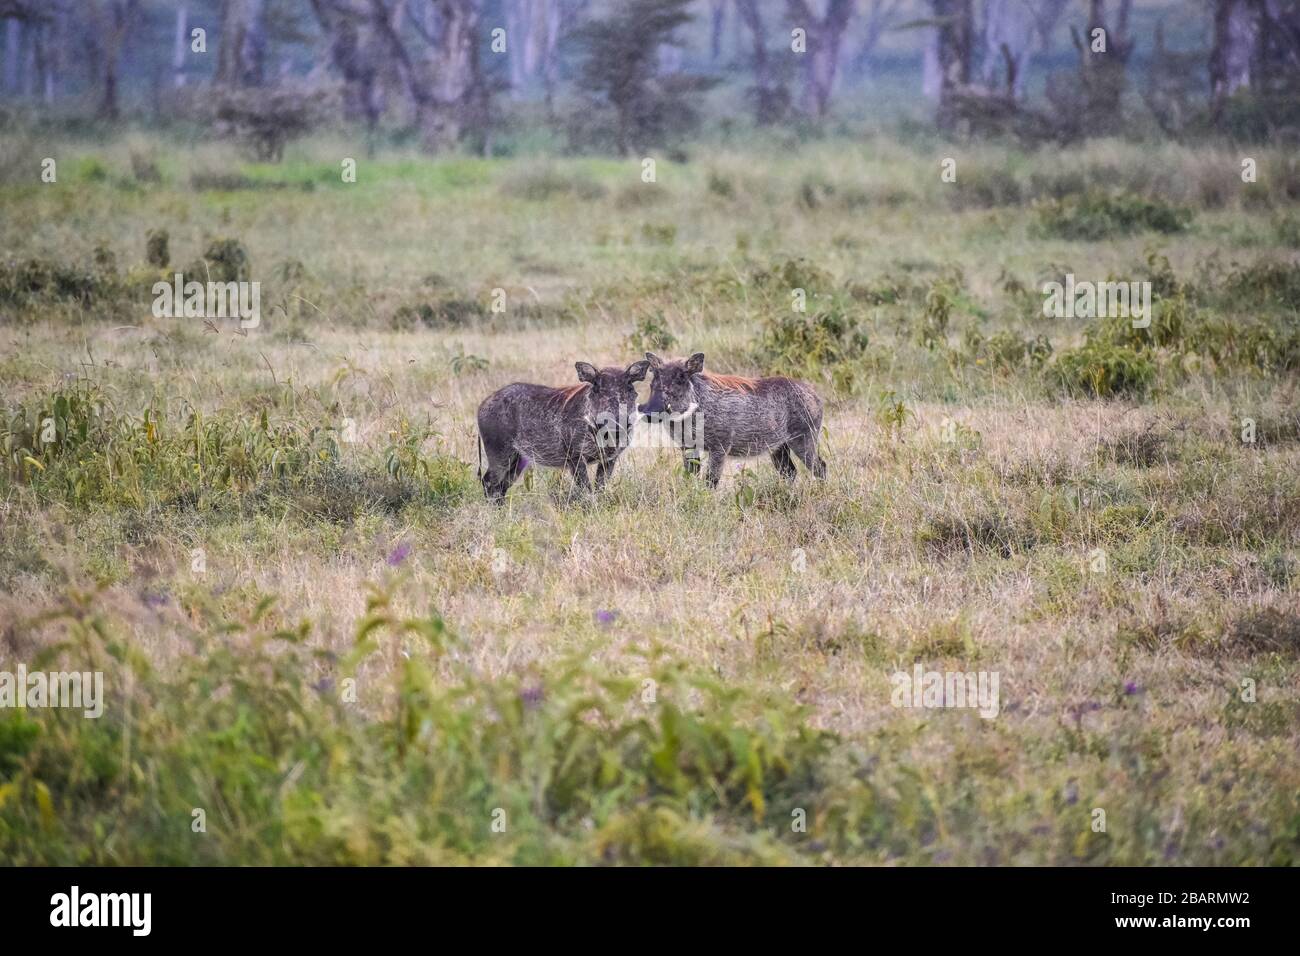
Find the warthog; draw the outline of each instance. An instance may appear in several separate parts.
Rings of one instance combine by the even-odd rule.
[[[692,475],[700,471],[699,451],[702,447],[708,458],[706,479],[711,486],[717,486],[726,457],[754,457],[768,452],[780,475],[793,481],[797,471],[790,455],[794,453],[817,478],[825,478],[827,464],[818,456],[817,443],[822,421],[822,402],[809,384],[783,377],[747,378],[704,372],[704,353],[696,353],[686,360],[664,361],[652,353],[645,353],[654,375],[650,401],[638,408],[643,414],[667,418],[672,431],[692,435],[694,442],[683,442],[686,468]]]
[[[598,491],[612,474],[616,460],[630,438],[637,398],[635,383],[646,378],[649,362],[641,359],[624,369],[613,367],[598,370],[588,362],[575,363],[580,384],[559,388],[523,383],[510,384],[489,396],[479,407],[476,419],[488,468],[480,474],[486,498],[500,502],[529,463],[570,470],[578,492],[589,489],[588,464],[598,463],[595,486]]]

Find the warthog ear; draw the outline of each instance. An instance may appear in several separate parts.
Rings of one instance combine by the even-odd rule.
[[[575,366],[579,380],[593,384],[597,383],[599,376],[597,369],[589,363],[580,361],[575,363]]]
[[[644,380],[647,374],[650,364],[648,360],[641,360],[631,364],[626,369],[625,374],[629,382],[638,382]]]
[[[649,352],[645,352],[645,357],[650,367],[655,370],[661,369],[664,363],[662,359],[653,353]]]
[[[685,370],[690,374],[697,374],[703,371],[705,357],[704,353],[694,353],[685,363]]]

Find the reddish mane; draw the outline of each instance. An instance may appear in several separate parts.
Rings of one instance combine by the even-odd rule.
[[[580,383],[562,387],[556,389],[555,399],[565,406],[580,394],[589,388],[589,385],[585,383]]]
[[[733,391],[754,392],[758,384],[755,379],[732,375],[718,374],[706,371],[701,374],[708,382],[716,387]]]

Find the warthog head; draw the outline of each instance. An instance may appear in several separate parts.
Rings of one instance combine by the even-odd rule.
[[[638,409],[645,415],[664,414],[671,420],[680,420],[692,414],[699,407],[692,377],[704,371],[704,353],[696,353],[686,360],[665,361],[652,353],[646,352],[646,360],[654,373],[650,400]]]
[[[575,362],[579,380],[590,385],[587,396],[589,403],[588,421],[593,428],[606,430],[612,434],[617,429],[630,429],[636,418],[634,411],[637,404],[636,383],[645,379],[650,363],[644,360],[632,363],[625,369],[611,368],[599,369],[586,362]]]

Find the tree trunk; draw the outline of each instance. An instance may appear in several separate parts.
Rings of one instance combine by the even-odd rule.
[[[770,124],[780,119],[785,112],[784,95],[776,87],[773,80],[770,58],[766,49],[766,33],[758,0],[735,0],[739,23],[743,23],[750,33],[752,47],[752,67],[754,75],[754,86],[751,92],[755,103],[755,120],[760,125]]]
[[[482,0],[440,0],[443,23],[430,99],[426,102],[423,122],[426,144],[434,150],[451,148],[459,141],[463,133],[481,117],[485,106],[481,96],[484,92],[481,81],[477,39]]]
[[[1045,54],[1051,52],[1053,35],[1065,10],[1072,0],[1039,0],[1033,9],[1033,26],[1037,39],[1038,51]]]
[[[727,0],[711,0],[710,19],[710,62],[716,66],[721,56],[722,46],[722,39],[725,28]]]
[[[1073,40],[1080,57],[1081,79],[1085,101],[1084,114],[1084,130],[1095,133],[1118,129],[1122,115],[1122,100],[1127,81],[1126,72],[1128,61],[1134,49],[1134,42],[1128,34],[1128,21],[1132,0],[1120,0],[1118,16],[1114,26],[1109,26],[1105,8],[1105,0],[1090,0],[1090,7],[1087,37],[1080,38],[1076,31],[1072,31]],[[1093,47],[1093,35],[1098,29],[1103,30],[1106,41],[1106,52],[1094,52]]]
[[[242,87],[261,86],[265,77],[265,51],[264,0],[222,0],[220,31],[217,66],[214,82],[218,85]]]
[[[971,84],[971,61],[974,38],[972,0],[930,0],[933,16],[938,22],[935,28],[934,52],[935,62],[934,67],[938,81],[938,120],[941,128],[951,128],[956,121],[953,99]]]
[[[34,35],[35,76],[42,100],[47,106],[54,102],[54,65],[52,61],[52,51],[54,47],[54,22],[52,16],[51,19],[39,25]]]
[[[1024,95],[1024,68],[1033,38],[1033,26],[1024,0],[987,0],[985,8],[985,49],[982,74],[983,83],[991,89],[1007,85],[1006,80],[1011,79],[1007,94],[1019,99]]]
[[[866,13],[867,18],[862,37],[853,60],[854,70],[865,75],[869,70],[874,52],[885,30],[894,24],[902,0],[871,0]]]
[[[940,100],[942,91],[942,80],[939,64],[939,30],[933,26],[925,29],[925,38],[922,56],[922,93],[925,98],[936,103]]]
[[[826,115],[834,88],[843,36],[854,10],[855,0],[828,0],[825,16],[820,19],[815,18],[807,0],[788,0],[789,19],[794,26],[805,28],[807,47],[803,62],[804,85],[802,95],[802,109],[820,118]]]
[[[20,91],[20,69],[23,23],[16,16],[5,19],[5,44],[4,91],[8,96],[16,96]]]
[[[41,24],[32,22],[28,24],[25,30],[25,47],[22,63],[21,86],[23,97],[34,98],[37,91],[37,56],[36,51],[37,37],[41,29]]]
[[[106,0],[106,3],[86,3],[86,9],[91,18],[91,26],[95,33],[90,42],[95,55],[101,87],[100,113],[108,120],[117,120],[120,116],[119,83],[119,67],[122,49],[126,39],[135,25],[138,11],[138,0]]]
[[[343,78],[342,100],[345,119],[355,122],[364,122],[368,131],[373,132],[382,113],[383,105],[378,86],[378,42],[369,26],[352,17],[339,12],[328,0],[311,0],[313,10],[328,39],[330,62]]]
[[[1257,59],[1261,33],[1260,12],[1254,0],[1215,0],[1213,45],[1210,60],[1211,94],[1214,114],[1218,116],[1226,100],[1238,90],[1251,87],[1252,69]]]
[[[173,87],[177,89],[183,88],[186,82],[185,65],[189,39],[188,34],[188,7],[187,3],[182,3],[177,7],[174,43],[173,62]]]
[[[424,37],[434,46],[432,76],[422,62],[418,64],[411,54],[404,39],[410,35],[396,23],[404,11],[402,2],[391,9],[381,0],[370,0],[371,23],[379,39],[387,49],[397,73],[413,105],[416,121],[422,132],[426,147],[436,152],[454,146],[469,127],[486,125],[487,90],[482,81],[478,53],[478,30],[483,0],[435,0],[441,24],[437,35]]]
[[[511,96],[517,98],[521,96],[529,73],[529,60],[532,42],[532,0],[508,0],[503,4],[507,41],[507,55]]]
[[[563,0],[547,0],[544,12],[545,34],[541,71],[545,93],[545,100],[548,120],[554,121],[553,102],[554,89],[558,80],[558,64],[557,51],[566,14],[562,5]]]

